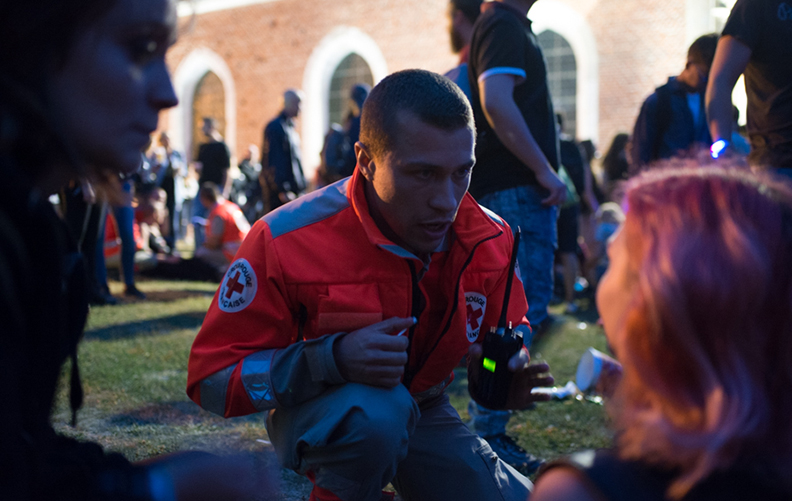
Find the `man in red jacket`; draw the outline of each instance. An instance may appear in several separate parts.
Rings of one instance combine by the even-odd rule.
[[[444,394],[459,360],[468,353],[474,362],[480,359],[483,334],[498,323],[507,282],[513,236],[509,227],[498,216],[484,210],[466,193],[474,160],[474,125],[469,103],[458,88],[442,76],[421,70],[407,70],[389,76],[374,88],[363,108],[360,141],[355,145],[358,162],[354,175],[266,214],[251,230],[224,277],[191,351],[187,393],[201,407],[227,417],[268,411],[268,433],[283,465],[308,476],[315,484],[311,500],[380,500],[382,488],[391,481],[403,499],[500,499],[525,501],[532,483],[499,459],[485,442],[466,428]],[[538,398],[530,393],[534,386],[551,384],[546,365],[528,366],[528,353],[524,349],[510,359],[509,368],[515,373],[507,408],[525,408]],[[527,305],[517,273],[506,317],[519,329],[529,329],[525,316]],[[476,365],[471,361],[469,378],[476,379]]]

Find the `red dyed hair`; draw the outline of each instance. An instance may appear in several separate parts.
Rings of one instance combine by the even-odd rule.
[[[617,353],[624,366],[624,377],[615,402],[615,415],[620,432],[617,444],[621,456],[675,469],[680,472],[669,487],[668,495],[678,499],[713,472],[741,464],[758,467],[781,481],[787,481],[792,468],[792,315],[792,188],[780,181],[743,170],[708,167],[649,170],[628,183],[625,194],[627,214],[624,228],[630,261],[636,274],[637,290],[618,339],[624,340]]]

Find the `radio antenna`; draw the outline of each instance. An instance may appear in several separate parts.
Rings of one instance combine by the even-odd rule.
[[[502,310],[498,325],[498,330],[499,332],[506,329],[507,325],[507,316],[511,290],[517,262],[517,256],[521,234],[521,228],[518,226],[515,234],[513,247],[510,260],[509,269],[509,273],[507,279]]]

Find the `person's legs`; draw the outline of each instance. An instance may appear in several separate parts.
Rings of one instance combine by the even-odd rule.
[[[577,256],[579,227],[578,225],[579,207],[579,203],[568,207],[561,208],[557,222],[558,234],[558,255],[560,259],[563,271],[564,299],[566,306],[566,313],[573,313],[577,311],[577,306],[574,302],[575,294],[575,286],[579,272],[579,265]]]
[[[409,392],[401,385],[390,390],[352,383],[347,383],[330,388],[322,395],[293,408],[276,410],[271,413],[268,425],[269,436],[282,465],[303,474],[309,473],[314,484],[345,501],[380,501],[381,491],[393,478],[398,464],[407,454],[408,442],[420,415],[418,407]]]
[[[220,276],[224,275],[230,264],[223,250],[219,249],[210,250],[205,247],[198,247],[195,252],[195,258],[205,262],[206,263],[216,269]]]
[[[133,226],[134,222],[134,210],[130,206],[114,207],[113,208],[118,229],[119,237],[121,240],[121,259],[123,276],[126,287],[135,287],[134,272],[136,246],[134,238],[134,230]]]
[[[166,195],[166,202],[165,204],[168,212],[167,217],[168,229],[167,233],[164,237],[171,253],[175,250],[176,237],[177,233],[176,202],[175,204],[175,189],[174,178],[171,176],[166,176],[163,180],[162,187],[165,191]]]
[[[205,220],[208,215],[208,212],[205,206],[197,198],[193,200],[193,216],[192,221],[194,236],[194,243],[196,251],[202,246],[205,240]],[[200,219],[201,223],[195,222],[196,218]]]
[[[526,501],[532,489],[532,482],[497,457],[487,442],[470,432],[448,400],[448,396],[444,394],[421,406],[421,416],[409,443],[407,456],[399,465],[393,484],[402,499],[406,501],[451,499],[460,501],[489,500]]]
[[[541,204],[542,196],[537,189],[531,186],[522,186],[485,195],[478,202],[502,217],[515,232],[519,226],[522,236],[518,257],[522,281],[529,307],[527,317],[533,328],[538,327],[548,316],[547,308],[553,293],[553,270],[554,254],[557,243],[557,229],[556,224],[558,209],[555,205],[548,207]],[[525,339],[526,345],[530,347],[530,339]]]
[[[547,207],[541,204],[542,196],[537,189],[530,186],[522,186],[485,195],[478,202],[497,214],[507,222],[514,232],[519,227],[522,233],[521,242],[518,252],[518,262],[529,308],[527,317],[534,331],[523,330],[523,339],[526,346],[530,347],[535,330],[544,321],[549,318],[547,310],[553,291],[553,270],[554,254],[557,242],[557,206]],[[472,401],[468,405],[476,433],[487,441],[502,459],[525,474],[533,473],[543,462],[527,453],[506,435],[506,426],[510,417],[510,412],[487,409]]]

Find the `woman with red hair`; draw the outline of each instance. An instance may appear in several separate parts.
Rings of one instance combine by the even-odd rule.
[[[626,222],[609,244],[610,266],[601,283],[596,297],[609,343],[624,367],[624,375],[609,406],[617,431],[614,449],[580,454],[550,465],[540,477],[531,500],[676,499],[792,499],[792,317],[792,188],[771,178],[757,176],[746,170],[699,167],[649,171],[629,182],[625,194]]]

